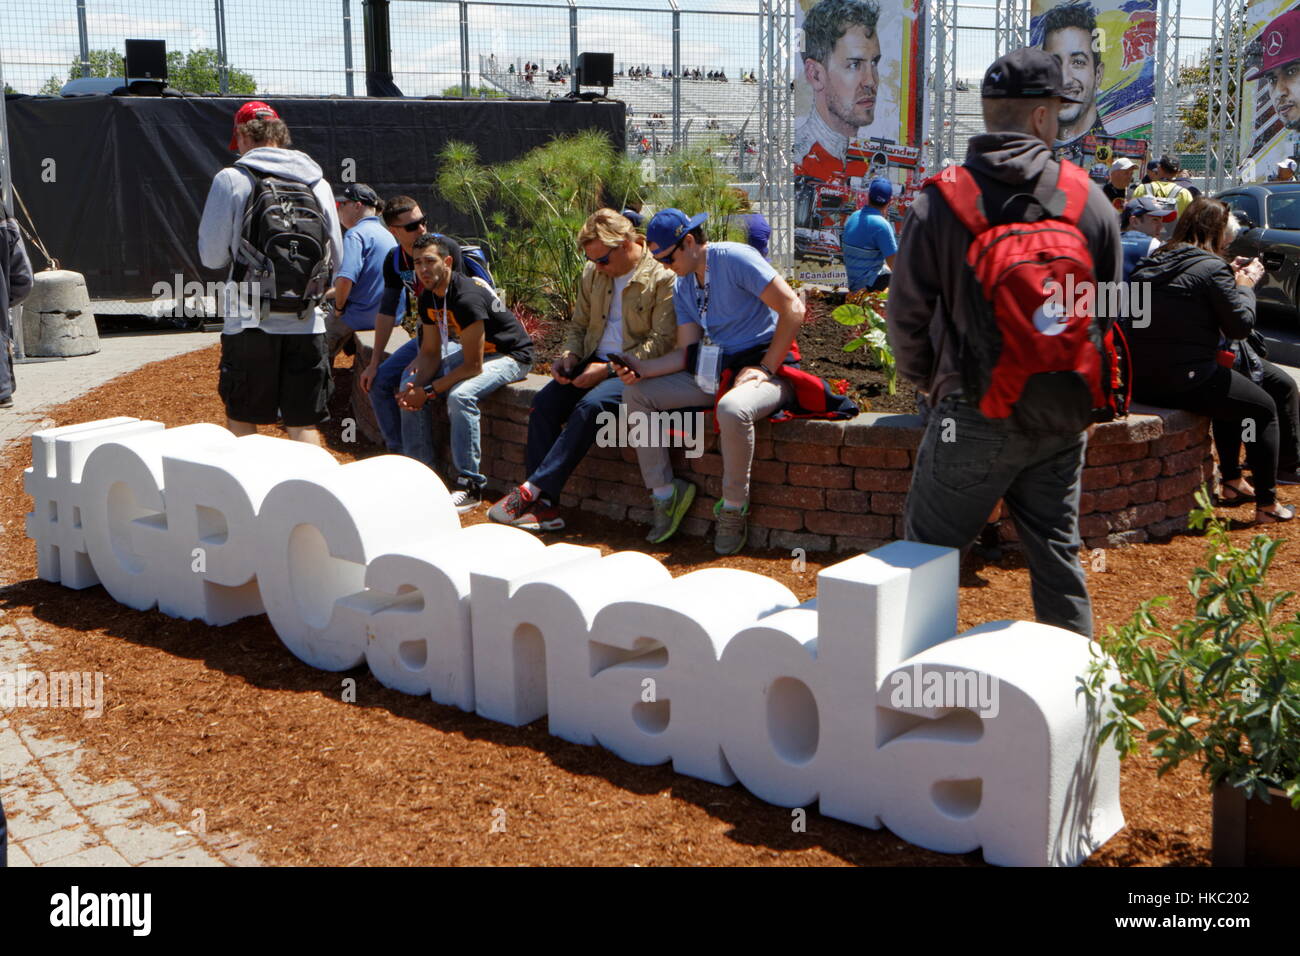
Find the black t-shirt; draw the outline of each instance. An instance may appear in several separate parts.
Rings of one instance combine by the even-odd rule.
[[[507,355],[527,365],[533,362],[533,341],[513,312],[506,308],[495,291],[482,281],[462,274],[452,273],[445,301],[449,330],[459,337],[463,330],[477,322],[484,322],[484,358],[496,354]],[[439,323],[444,305],[443,299],[434,295],[431,290],[424,290],[419,297],[419,312],[422,325],[435,325]]]
[[[383,267],[384,290],[378,312],[387,315],[396,315],[401,293],[404,286],[413,292],[413,299],[422,292],[423,288],[415,274],[412,258],[399,246],[385,256]],[[460,244],[450,237],[443,236],[453,261],[452,266],[454,272],[464,273],[463,257]],[[402,317],[397,315],[399,323]],[[400,265],[395,265],[395,258]]]
[[[1103,191],[1107,197],[1117,209],[1122,209],[1127,199],[1127,190],[1116,187],[1111,182],[1107,181],[1103,186]]]

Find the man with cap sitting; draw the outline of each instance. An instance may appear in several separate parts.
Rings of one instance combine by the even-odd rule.
[[[384,260],[397,245],[397,241],[377,216],[384,204],[367,184],[350,183],[336,193],[335,201],[341,225],[345,231],[343,239],[343,260],[335,280],[334,311],[327,318],[327,342],[331,359],[339,349],[354,339],[355,332],[373,330],[384,290]]]
[[[878,178],[872,180],[868,188],[868,203],[849,217],[841,236],[841,242],[847,274],[848,288],[854,292],[864,289],[881,291],[888,287],[892,273],[883,269],[887,264],[890,270],[894,268],[898,244],[894,228],[885,215],[893,193],[893,187],[888,179]]]
[[[1277,182],[1288,182],[1296,180],[1296,174],[1297,164],[1295,160],[1291,158],[1286,158],[1277,162],[1277,171],[1272,181]]]
[[[1153,253],[1161,244],[1159,235],[1165,225],[1177,219],[1173,206],[1149,196],[1140,196],[1129,200],[1125,205],[1121,214],[1121,241],[1123,249],[1123,278],[1126,282],[1139,261]]]
[[[300,313],[278,313],[242,294],[237,308],[228,296],[224,316],[218,390],[226,409],[228,427],[236,436],[255,434],[257,425],[283,423],[291,438],[319,445],[318,424],[328,418],[327,403],[332,387],[332,375],[326,346],[324,309],[317,306]],[[259,179],[270,177],[308,186],[323,217],[328,239],[323,266],[318,260],[317,280],[327,288],[342,259],[342,237],[332,191],[317,163],[300,151],[292,150],[288,128],[274,109],[264,102],[243,103],[236,115],[230,149],[241,154],[236,163],[218,172],[209,191],[199,227],[198,246],[202,263],[210,269],[232,268],[232,279],[252,272],[243,225],[244,210]]]
[[[750,472],[754,449],[754,423],[779,411],[794,398],[794,387],[778,372],[787,361],[798,361],[791,348],[804,317],[804,305],[783,278],[749,244],[707,241],[703,226],[708,214],[691,217],[672,207],[655,214],[645,231],[650,254],[677,274],[673,298],[677,324],[676,349],[656,359],[638,360],[630,356],[620,371],[629,422],[658,422],[657,411],[715,407],[723,461],[722,496],[713,510],[717,521],[715,552],[726,555],[737,553],[746,543]],[[654,520],[646,541],[657,545],[674,535],[695,498],[696,488],[687,481],[674,478],[668,449],[658,440],[635,446],[644,481],[652,494]],[[632,441],[658,428],[629,428]]]
[[[1121,276],[1121,247],[1116,214],[1100,190],[1076,181],[1065,191],[1059,177],[1078,175],[1078,168],[1051,158],[1065,93],[1060,63],[1040,48],[1024,48],[1000,57],[986,72],[981,91],[986,134],[970,138],[963,174],[951,180],[930,180],[915,197],[904,225],[887,310],[888,332],[900,375],[915,384],[931,411],[917,453],[905,509],[906,539],[964,550],[973,543],[1000,498],[1010,509],[1028,560],[1036,619],[1090,637],[1092,629],[1091,605],[1080,561],[1079,507],[1087,430],[1046,432],[1023,428],[1016,417],[987,418],[977,403],[979,396],[965,394],[961,364],[984,313],[974,305],[984,293],[967,263],[973,235],[942,195],[940,184],[971,177],[980,192],[983,210],[1002,211],[1013,196],[1042,193],[1049,209],[1086,188],[1076,225],[1086,242],[1096,280],[1110,283]],[[1022,213],[992,214],[992,222],[1023,221],[1039,211],[1026,203]],[[1033,412],[1050,413],[1056,400],[1042,391]]]
[[[1119,157],[1110,164],[1107,182],[1102,187],[1106,197],[1110,200],[1117,210],[1122,210],[1127,199],[1136,165],[1133,160],[1126,157]]]

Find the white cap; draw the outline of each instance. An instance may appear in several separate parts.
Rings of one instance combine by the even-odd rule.
[[[1278,161],[1276,165],[1279,169],[1286,168],[1294,172],[1297,170],[1297,165],[1296,160],[1289,158]]]
[[[1126,157],[1120,157],[1113,162],[1110,167],[1111,171],[1122,171],[1136,168],[1136,163],[1132,160]]]

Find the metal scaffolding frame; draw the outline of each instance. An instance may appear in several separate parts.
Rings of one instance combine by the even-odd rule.
[[[793,97],[792,93],[794,53],[792,39],[795,0],[759,0],[760,42],[758,72],[760,117],[759,122],[760,162],[758,166],[759,202],[772,227],[771,259],[779,271],[788,275],[793,273],[794,184],[791,166]]]
[[[997,0],[996,11],[995,55],[999,57],[1011,51],[1029,45],[1029,0]]]
[[[956,25],[958,4],[956,0],[929,0],[929,11],[931,30],[930,82],[933,99],[931,131],[932,160],[929,167],[935,171],[940,170],[946,160],[959,158],[956,152]]]
[[[1182,93],[1180,70],[1179,39],[1181,32],[1181,16],[1182,0],[1160,0],[1158,18],[1153,117],[1152,154],[1158,155],[1171,150],[1181,126],[1178,114]]]

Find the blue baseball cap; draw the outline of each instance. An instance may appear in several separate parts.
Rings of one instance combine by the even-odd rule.
[[[893,184],[887,179],[878,177],[871,180],[868,189],[868,201],[873,205],[882,205],[890,201],[893,195]]]
[[[678,209],[670,207],[657,212],[646,227],[646,237],[652,256],[657,258],[680,243],[688,233],[708,219],[708,214],[702,213],[688,219],[685,213]]]
[[[771,226],[763,215],[755,213],[747,215],[746,229],[747,233],[746,242],[766,258],[768,254],[768,246],[771,233]]]

